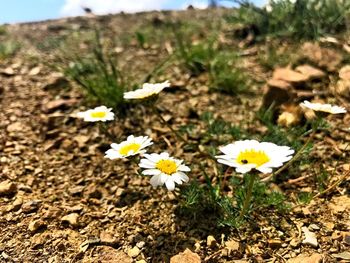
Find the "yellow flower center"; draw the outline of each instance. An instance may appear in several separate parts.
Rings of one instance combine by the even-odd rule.
[[[236,160],[238,163],[243,164],[255,164],[257,168],[258,167],[268,162],[270,159],[266,153],[262,151],[257,151],[253,149],[250,150],[242,151],[238,156]]]
[[[91,117],[94,118],[104,118],[107,114],[106,112],[102,111],[98,112],[91,112]]]
[[[124,155],[128,155],[128,154],[131,150],[133,154],[134,153],[138,151],[141,147],[141,145],[136,143],[131,143],[129,144],[128,144],[120,148],[119,153],[124,156]]]
[[[157,162],[156,167],[157,169],[166,174],[170,175],[176,172],[177,170],[177,165],[175,161],[171,160],[161,160]]]

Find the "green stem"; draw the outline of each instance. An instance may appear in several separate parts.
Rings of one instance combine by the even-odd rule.
[[[153,111],[164,125],[166,125],[173,133],[176,137],[182,141],[187,144],[188,143],[186,139],[182,136],[181,136],[179,132],[174,129],[173,128],[163,117],[159,112],[157,108],[153,105],[151,106],[153,107],[151,107]]]
[[[256,175],[254,173],[250,175],[248,175],[249,177],[248,187],[245,198],[244,202],[243,207],[239,215],[238,221],[242,221],[243,218],[246,214],[248,210],[252,197],[253,188]]]
[[[106,128],[106,124],[101,122],[98,124],[100,124],[99,126],[101,131],[111,140],[114,141],[115,139],[114,135],[109,132],[107,126]]]

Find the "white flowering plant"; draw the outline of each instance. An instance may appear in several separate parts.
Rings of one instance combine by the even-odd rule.
[[[206,130],[198,136],[203,139],[196,143],[188,139],[187,133],[190,129],[179,130],[173,127],[162,115],[157,107],[159,99],[162,95],[163,90],[172,86],[168,80],[160,83],[144,83],[140,89],[123,93],[127,101],[147,102],[143,105],[151,108],[159,121],[173,133],[174,139],[191,146],[185,150],[200,155],[200,159],[184,160],[179,156],[173,156],[163,149],[159,152],[150,151],[151,147],[157,146],[157,139],[142,135],[138,136],[128,135],[125,140],[116,140],[116,135],[108,136],[112,141],[105,153],[105,158],[119,165],[121,159],[133,161],[124,164],[133,165],[138,171],[136,175],[147,177],[152,188],[160,188],[172,192],[179,198],[180,206],[184,212],[197,213],[210,209],[214,210],[219,224],[237,227],[246,222],[252,212],[259,207],[275,207],[281,211],[287,210],[286,199],[281,193],[268,191],[268,181],[285,169],[305,152],[309,142],[302,146],[297,138],[308,134],[303,127],[298,134],[294,134],[294,138],[287,139],[288,136],[281,131],[277,132],[272,124],[267,124],[269,132],[259,140],[251,138],[249,134],[238,127],[233,126],[223,120],[213,119],[213,115],[206,113],[201,118],[206,126]],[[89,122],[97,122],[107,125],[115,117],[111,109],[104,106],[100,106],[96,108],[77,113],[77,117]],[[234,189],[234,196],[228,196],[227,187]],[[208,141],[218,146],[205,146]],[[197,179],[200,175],[204,176],[204,182]],[[216,172],[212,175],[212,168]],[[288,145],[293,145],[294,149]]]

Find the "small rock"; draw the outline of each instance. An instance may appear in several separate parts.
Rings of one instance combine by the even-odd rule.
[[[292,83],[302,83],[307,81],[308,79],[308,77],[300,73],[289,68],[276,68],[273,73],[273,77],[272,78],[276,80],[280,80]]]
[[[288,89],[292,88],[291,84],[288,82],[283,80],[277,79],[270,79],[269,81],[268,79],[267,85],[271,87],[274,87],[284,89]]]
[[[90,136],[82,135],[77,135],[73,138],[78,144],[79,148],[83,148],[90,139]]]
[[[38,66],[33,68],[29,71],[28,75],[33,76],[38,75],[40,72],[41,71],[41,67]]]
[[[41,233],[38,233],[34,235],[31,239],[31,244],[33,248],[35,248],[39,246],[44,244],[47,239],[47,236]]]
[[[341,232],[337,231],[334,231],[331,236],[332,239],[334,240],[338,240],[338,241],[342,239],[342,237],[343,237]]]
[[[41,202],[42,201],[36,200],[32,200],[27,202],[22,205],[22,211],[25,213],[30,213],[36,211],[38,209]]]
[[[11,76],[15,75],[15,72],[13,68],[12,67],[8,67],[4,69],[2,69],[1,68],[0,73],[6,76]]]
[[[68,80],[64,78],[61,74],[59,74],[55,73],[51,75],[47,83],[45,85],[44,83],[43,89],[46,90],[57,89],[61,89],[67,87],[69,84]]]
[[[52,206],[48,207],[47,211],[45,211],[44,215],[43,213],[43,218],[46,219],[52,219],[57,218],[61,215],[62,211],[61,209],[56,207],[50,207]]]
[[[340,196],[336,196],[332,198],[331,202],[328,203],[329,208],[331,209],[333,213],[341,213],[350,209],[350,197],[349,197],[346,195],[342,195]]]
[[[313,247],[317,247],[318,245],[317,237],[316,237],[315,233],[314,233],[310,231],[309,231],[307,227],[302,227],[302,230],[305,236],[305,239],[301,242],[304,244],[305,244],[309,245]]]
[[[279,249],[282,245],[282,244],[281,240],[277,239],[270,239],[267,241],[270,248],[273,249]]]
[[[336,94],[346,97],[350,97],[350,80],[346,80],[340,79],[333,88]]]
[[[240,249],[240,242],[235,240],[230,240],[225,242],[225,247],[229,250],[229,254],[231,254],[233,252],[239,251]]]
[[[329,71],[335,71],[342,60],[342,58],[341,54],[332,49],[320,47],[321,46],[317,43],[305,42],[307,43],[304,43],[301,49],[302,55],[311,61],[311,62],[316,63],[319,67],[327,69]]]
[[[2,257],[6,260],[10,258],[9,255],[8,255],[3,251],[1,254]]]
[[[300,244],[300,240],[296,239],[298,238],[293,238],[290,242],[291,247],[294,248],[298,247]]]
[[[318,225],[314,224],[310,224],[309,226],[310,230],[320,230],[320,227]]]
[[[148,263],[146,261],[142,259],[143,260],[139,260],[135,262],[137,263]]]
[[[321,263],[323,260],[323,256],[321,254],[315,253],[310,256],[304,255],[304,254],[297,256],[299,257],[293,258],[288,260],[287,263]]]
[[[115,194],[118,198],[119,197],[123,195],[124,195],[125,191],[125,189],[123,188],[118,187]]]
[[[295,96],[294,92],[291,86],[288,83],[288,86],[280,85],[271,85],[271,80],[267,83],[269,84],[264,87],[263,98],[262,106],[261,107],[265,109],[269,108],[272,104],[274,107],[278,107],[282,104],[292,101]],[[274,82],[280,82],[275,80],[274,80]]]
[[[350,80],[350,65],[345,65],[347,66],[342,67],[339,72],[339,78],[345,80]]]
[[[100,237],[101,243],[108,245],[115,245],[117,242],[117,240],[112,234],[105,231],[103,231],[100,233]]]
[[[134,248],[129,249],[127,254],[129,254],[127,255],[133,258],[135,258],[140,254],[141,250],[136,246],[132,247]]]
[[[28,127],[23,124],[20,122],[16,122],[9,124],[6,129],[9,133],[14,132],[22,132],[28,130]]]
[[[343,232],[343,240],[345,244],[350,245],[350,232]]]
[[[42,110],[46,113],[50,113],[57,110],[67,109],[76,104],[78,100],[74,99],[56,99],[58,100],[51,101],[47,103],[43,104]]]
[[[8,211],[16,211],[20,209],[23,203],[23,199],[21,197],[17,197],[19,198],[16,198],[14,202],[12,204],[8,209]]]
[[[312,80],[321,79],[325,77],[327,75],[322,71],[309,65],[301,65],[295,68],[295,70],[299,72],[305,76],[306,76],[308,81]]]
[[[200,242],[197,241],[194,245],[195,249],[195,252],[199,252],[201,250],[201,246]]]
[[[17,185],[14,183],[8,180],[1,182],[0,185],[0,195],[9,195],[15,193],[17,190]]]
[[[213,248],[217,246],[217,242],[215,238],[213,237],[215,236],[209,235],[207,238],[207,246],[211,248]]]
[[[350,260],[350,252],[344,251],[344,252],[336,254],[332,254],[332,256],[339,259]]]
[[[84,189],[84,186],[75,186],[73,187],[68,189],[68,192],[72,195],[76,195],[82,193]]]
[[[280,126],[289,127],[296,125],[300,123],[303,115],[303,113],[299,105],[290,104],[288,105],[282,105],[282,107],[281,107],[283,111],[279,116],[277,122]]]
[[[132,263],[133,261],[134,260],[125,253],[112,247],[108,246],[98,245],[100,246],[96,246],[96,248],[94,251],[93,255],[91,257],[90,253],[85,253],[84,255],[84,259],[81,261],[84,263],[92,262],[111,263]]]
[[[187,248],[185,251],[178,254],[172,257],[171,256],[170,263],[201,263],[201,260],[199,255],[193,252]]]
[[[145,246],[146,243],[143,241],[139,241],[141,242],[137,242],[136,246],[141,249]]]
[[[74,227],[78,226],[78,222],[79,214],[75,213],[70,213],[72,214],[69,214],[61,218],[61,220],[63,223],[67,223]]]
[[[35,232],[40,228],[45,227],[46,225],[43,221],[39,219],[40,220],[35,220],[31,222],[30,222],[28,227],[29,231],[34,232]]]

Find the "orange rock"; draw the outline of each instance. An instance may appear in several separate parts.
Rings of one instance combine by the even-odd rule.
[[[172,257],[171,256],[170,263],[200,263],[201,261],[201,260],[198,254],[193,252],[187,248],[185,251],[178,254]]]
[[[268,81],[267,85],[264,88],[263,100],[262,104],[262,108],[269,108],[273,103],[275,107],[281,106],[280,105],[287,102],[292,101],[295,96],[294,91],[291,85],[287,82],[282,80],[277,80],[273,79],[269,81]]]
[[[287,263],[321,263],[323,260],[323,256],[321,254],[315,253],[310,256],[304,255],[303,254],[298,256],[299,257],[293,258],[288,260]]]
[[[295,70],[300,73],[307,77],[308,80],[322,79],[323,78],[327,75],[321,70],[306,64],[304,65],[297,66]]]
[[[350,78],[350,65],[345,65],[347,66],[342,67],[339,72],[339,77],[344,80],[348,80],[349,82]]]
[[[300,73],[289,68],[276,68],[274,72],[273,73],[273,79],[286,81],[287,82],[296,83],[300,83],[304,82],[308,80],[308,77]]]
[[[337,67],[341,63],[342,59],[342,57],[339,53],[334,50],[333,49],[320,47],[321,46],[317,43],[306,42],[302,47],[301,51],[304,57],[305,57],[311,61],[319,66],[319,67],[327,69],[329,71],[335,71]]]
[[[280,125],[286,127],[290,127],[290,126],[298,124],[301,121],[303,113],[299,105],[298,105],[290,104],[292,105],[287,105],[283,107],[282,108],[283,112],[279,115],[277,122]]]

